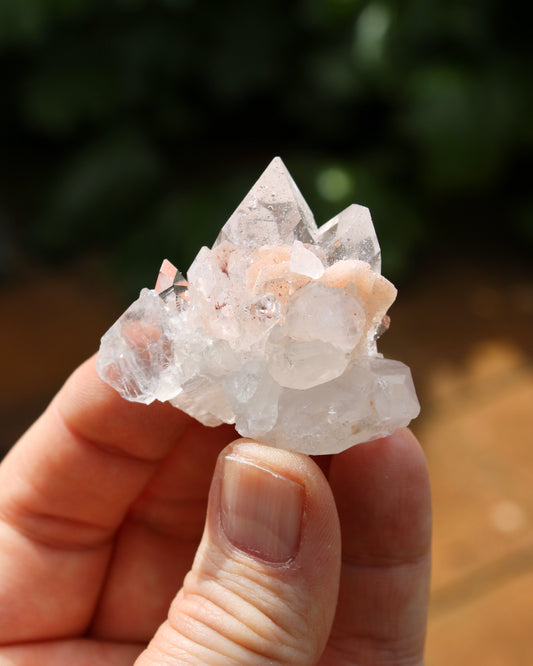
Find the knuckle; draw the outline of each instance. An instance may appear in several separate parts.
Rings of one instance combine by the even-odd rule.
[[[257,664],[312,664],[316,659],[316,647],[313,643],[313,634],[307,615],[289,585],[283,590],[275,589],[252,568],[244,573],[241,564],[238,576],[227,570],[217,572],[216,577],[204,572],[190,572],[185,579],[183,588],[170,609],[168,623],[177,634],[193,644],[213,647],[227,660],[220,663]]]

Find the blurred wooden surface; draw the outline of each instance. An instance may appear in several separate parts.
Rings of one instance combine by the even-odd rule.
[[[392,324],[380,347],[385,354],[411,365],[422,405],[422,415],[413,426],[426,451],[432,482],[434,509],[434,562],[427,656],[427,666],[530,666],[533,662],[533,639],[530,628],[533,609],[533,277],[505,266],[438,265],[426,277],[401,290],[398,301],[391,310]],[[74,367],[98,348],[99,337],[124,308],[117,294],[91,274],[90,265],[51,274],[35,271],[17,283],[0,289],[0,416],[3,425],[0,446],[4,451],[37,416]]]

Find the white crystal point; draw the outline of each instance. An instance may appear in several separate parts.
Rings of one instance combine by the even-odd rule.
[[[166,304],[174,308],[182,308],[186,306],[188,285],[187,281],[183,277],[179,270],[169,261],[166,258],[162,263],[156,283],[155,290]]]
[[[420,411],[409,368],[400,362],[376,357],[360,359],[352,364],[342,376],[328,383],[303,391],[283,389],[279,400],[279,415],[276,425],[264,440],[268,444],[297,451],[304,451],[309,454],[338,453],[358,443],[388,435],[396,429],[407,425]]]
[[[317,241],[326,253],[329,266],[340,260],[355,259],[364,261],[370,265],[372,269],[379,273],[381,269],[381,252],[371,217],[369,209],[363,206],[352,204],[328,222],[321,226],[318,232]]]
[[[159,294],[173,287],[174,283],[182,277],[177,268],[168,260],[164,259],[161,266],[154,290]]]
[[[202,247],[187,273],[189,283],[167,259],[162,264],[155,290],[143,290],[139,298],[103,337],[97,362],[98,374],[127,399],[140,402],[167,401],[209,427],[232,422],[240,434],[274,446],[312,454],[339,452],[360,442],[386,435],[418,415],[419,407],[409,369],[400,362],[384,359],[377,351],[376,340],[388,326],[387,310],[396,297],[396,288],[380,274],[380,251],[368,208],[352,205],[317,230],[310,210],[281,160],[276,157],[221,231],[212,249]]]
[[[143,289],[138,300],[134,302],[111,328],[103,336],[96,364],[97,370],[101,377],[121,394],[124,398],[148,404],[156,400],[170,400],[179,390],[179,373],[174,361],[174,324],[171,313],[155,290]]]
[[[224,226],[213,246],[213,250],[225,240],[236,246],[248,248],[264,245],[276,245],[291,244],[295,239],[305,242],[312,242],[317,230],[313,214],[280,157],[275,157]]]

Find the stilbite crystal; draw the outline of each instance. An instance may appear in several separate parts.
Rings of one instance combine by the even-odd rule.
[[[156,400],[168,401],[208,426],[234,422],[239,433],[271,445],[312,454],[336,453],[362,441],[384,436],[418,416],[419,407],[409,369],[401,362],[385,359],[377,352],[376,339],[390,324],[386,313],[396,296],[396,288],[380,274],[380,249],[369,212],[364,206],[352,205],[318,229],[310,210],[280,158],[275,158],[225,225],[211,249],[202,248],[188,271],[188,284],[170,261],[164,261],[154,290],[143,289],[140,296],[103,337],[96,366],[102,378],[128,399],[148,404]]]

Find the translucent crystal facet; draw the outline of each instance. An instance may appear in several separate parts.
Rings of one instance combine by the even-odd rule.
[[[312,213],[281,159],[276,157],[259,179],[224,226],[215,243],[213,250],[226,240],[237,247],[252,248],[262,245],[291,245],[293,241],[312,242],[317,229]]]
[[[154,291],[143,289],[139,298],[103,337],[96,366],[102,378],[127,399],[142,402],[167,401],[209,426],[233,422],[239,433],[271,445],[313,454],[338,452],[360,442],[386,435],[418,415],[419,407],[409,369],[401,362],[384,359],[377,351],[376,341],[390,324],[387,310],[396,297],[396,288],[380,274],[380,249],[368,208],[352,205],[317,230],[311,211],[280,158],[275,158],[224,226],[212,248],[202,248],[187,273],[188,282],[168,260],[163,261]]]
[[[352,204],[347,208],[321,227],[318,233],[318,242],[325,251],[327,258],[328,266],[340,260],[355,258],[367,262],[371,268],[379,273],[381,269],[381,254],[376,234],[372,222],[369,209],[363,206]]]

